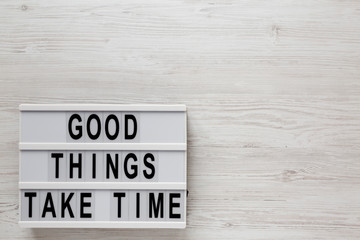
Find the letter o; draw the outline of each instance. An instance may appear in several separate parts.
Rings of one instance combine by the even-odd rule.
[[[114,140],[118,137],[119,131],[119,122],[117,117],[113,114],[109,115],[106,119],[105,124],[105,131],[106,135],[109,140]],[[109,124],[110,120],[114,120],[115,124],[115,132],[112,136],[109,132]]]
[[[95,140],[100,136],[101,130],[101,122],[99,117],[95,114],[91,114],[88,118],[87,123],[87,133],[90,138],[90,139]],[[92,134],[91,129],[91,121],[94,120],[97,122],[97,130],[95,134]]]

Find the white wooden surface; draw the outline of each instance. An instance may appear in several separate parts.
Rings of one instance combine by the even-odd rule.
[[[212,1],[78,0],[49,1],[45,0],[0,0],[0,215],[0,239],[254,239],[360,239],[360,18],[360,2],[356,0],[251,1],[219,0]],[[18,106],[22,103],[105,103],[128,104],[134,103],[183,104],[188,105],[188,227],[184,230],[20,229],[18,225]]]

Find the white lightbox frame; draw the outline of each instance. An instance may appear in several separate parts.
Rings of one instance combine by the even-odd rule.
[[[185,117],[184,121],[185,127],[185,143],[81,143],[27,143],[19,142],[19,209],[21,209],[21,190],[24,189],[88,189],[122,189],[145,190],[184,190],[184,212],[183,221],[179,222],[161,221],[118,221],[120,222],[112,221],[25,221],[19,220],[20,227],[29,228],[186,228],[187,188],[187,117],[185,105],[129,105],[107,104],[21,104],[19,107],[20,112],[35,112],[82,111],[94,111],[98,112],[115,111],[148,112],[185,112]],[[155,150],[178,151],[184,151],[185,159],[185,182],[163,182],[159,183],[129,182],[122,182],[118,183],[110,182],[21,182],[21,172],[20,163],[22,150],[95,150]],[[19,124],[19,139],[21,139],[21,116]]]

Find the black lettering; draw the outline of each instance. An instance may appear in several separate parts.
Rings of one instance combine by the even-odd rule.
[[[149,193],[149,218],[153,218],[153,211],[154,213],[154,217],[157,218],[159,217],[159,211],[160,213],[160,218],[163,218],[164,216],[164,193],[159,193],[158,195],[157,202],[155,202],[155,194],[153,193]]]
[[[155,167],[152,163],[147,160],[150,159],[150,161],[154,162],[155,160],[154,155],[150,153],[146,153],[148,154],[145,154],[144,158],[143,162],[144,160],[144,165],[151,170],[150,174],[148,174],[146,170],[143,170],[143,175],[144,173],[145,178],[150,179],[152,179],[155,175]]]
[[[109,115],[106,119],[105,124],[105,131],[107,138],[111,140],[115,140],[117,137],[119,133],[119,123],[118,118],[114,115],[113,114]],[[109,132],[109,128],[108,130],[109,126],[108,127],[110,120],[114,120],[115,124],[115,131],[113,135],[112,136]]]
[[[173,208],[181,207],[179,203],[174,203],[173,200],[175,198],[180,198],[180,193],[170,193],[169,196],[169,217],[172,218],[181,218],[181,214],[177,214],[173,213]]]
[[[44,218],[45,217],[47,212],[50,212],[51,213],[53,218],[56,218],[56,214],[54,205],[51,193],[49,191],[46,196],[45,202],[42,214],[42,218]],[[51,206],[48,206],[49,205]]]
[[[136,218],[140,218],[140,193],[136,193]]]
[[[138,174],[138,166],[136,165],[131,165],[131,167],[130,168],[134,171],[131,174],[129,173],[128,168],[127,169],[129,159],[131,158],[135,161],[133,162],[137,162],[137,158],[135,154],[134,153],[130,153],[125,157],[124,164],[124,171],[127,178],[131,179],[135,178]]]
[[[31,218],[32,218],[32,199],[34,196],[35,198],[37,194],[35,193],[37,192],[25,192],[24,196],[29,198],[29,205],[28,209],[29,209],[28,213],[28,217]]]
[[[109,179],[110,177],[110,168],[111,168],[113,175],[115,179],[118,179],[119,175],[119,166],[118,161],[119,163],[118,155],[116,152],[115,157],[115,166],[114,164],[111,157],[111,154],[106,154],[106,178]]]
[[[80,193],[80,218],[91,218],[92,216],[92,214],[90,213],[85,213],[84,210],[85,207],[91,207],[91,202],[85,202],[84,199],[87,198],[92,197],[92,193],[88,192],[89,193]]]
[[[96,177],[96,155],[94,152],[92,155],[92,178],[95,179]]]
[[[82,177],[82,153],[78,153],[78,162],[76,163],[74,163],[73,155],[75,154],[71,153],[70,154],[70,167],[69,165],[70,177],[72,180],[73,176],[73,172],[74,168],[77,168],[78,170],[78,178],[81,179]]]
[[[101,130],[101,124],[100,119],[97,114],[92,114],[88,117],[87,124],[87,130],[88,136],[91,138],[89,139],[95,140],[100,136]],[[92,134],[91,129],[91,122],[93,119],[96,120],[97,124],[97,132],[94,134]]]
[[[114,194],[114,198],[115,196],[118,200],[118,218],[121,218],[121,198],[125,197],[126,195],[126,193],[122,192],[115,192]]]
[[[137,123],[136,119],[134,115],[126,114],[125,115],[125,139],[128,140],[134,139],[136,135],[137,131]],[[129,129],[129,125],[128,121],[131,120],[132,120],[134,127],[132,135],[131,133],[130,135],[128,131],[129,131],[128,127]]]
[[[55,158],[55,178],[59,178],[59,159],[62,158],[63,158],[63,153],[51,153],[51,157],[54,158]]]
[[[65,201],[65,193],[61,193],[61,217],[64,218],[65,216],[65,210],[68,209],[69,214],[71,218],[74,218],[74,215],[71,207],[70,202],[74,194],[75,193],[71,192],[66,199]]]
[[[78,125],[74,128],[77,130],[77,134],[74,134],[72,130],[72,126],[73,122],[74,119],[78,120],[79,123],[83,121],[82,120],[79,114],[74,114],[69,117],[68,127],[69,135],[70,135],[72,139],[77,140],[81,138],[82,136],[82,126],[80,125]]]

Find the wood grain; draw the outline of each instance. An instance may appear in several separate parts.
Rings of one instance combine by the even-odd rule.
[[[199,1],[131,0],[119,1],[81,0],[77,1],[15,0],[1,0],[0,5],[0,190],[0,239],[240,239],[360,239],[360,24],[360,2],[355,0],[287,1],[241,1],[231,0]],[[188,224],[186,230],[22,229],[18,228],[18,106],[22,103],[141,103],[188,104]]]

